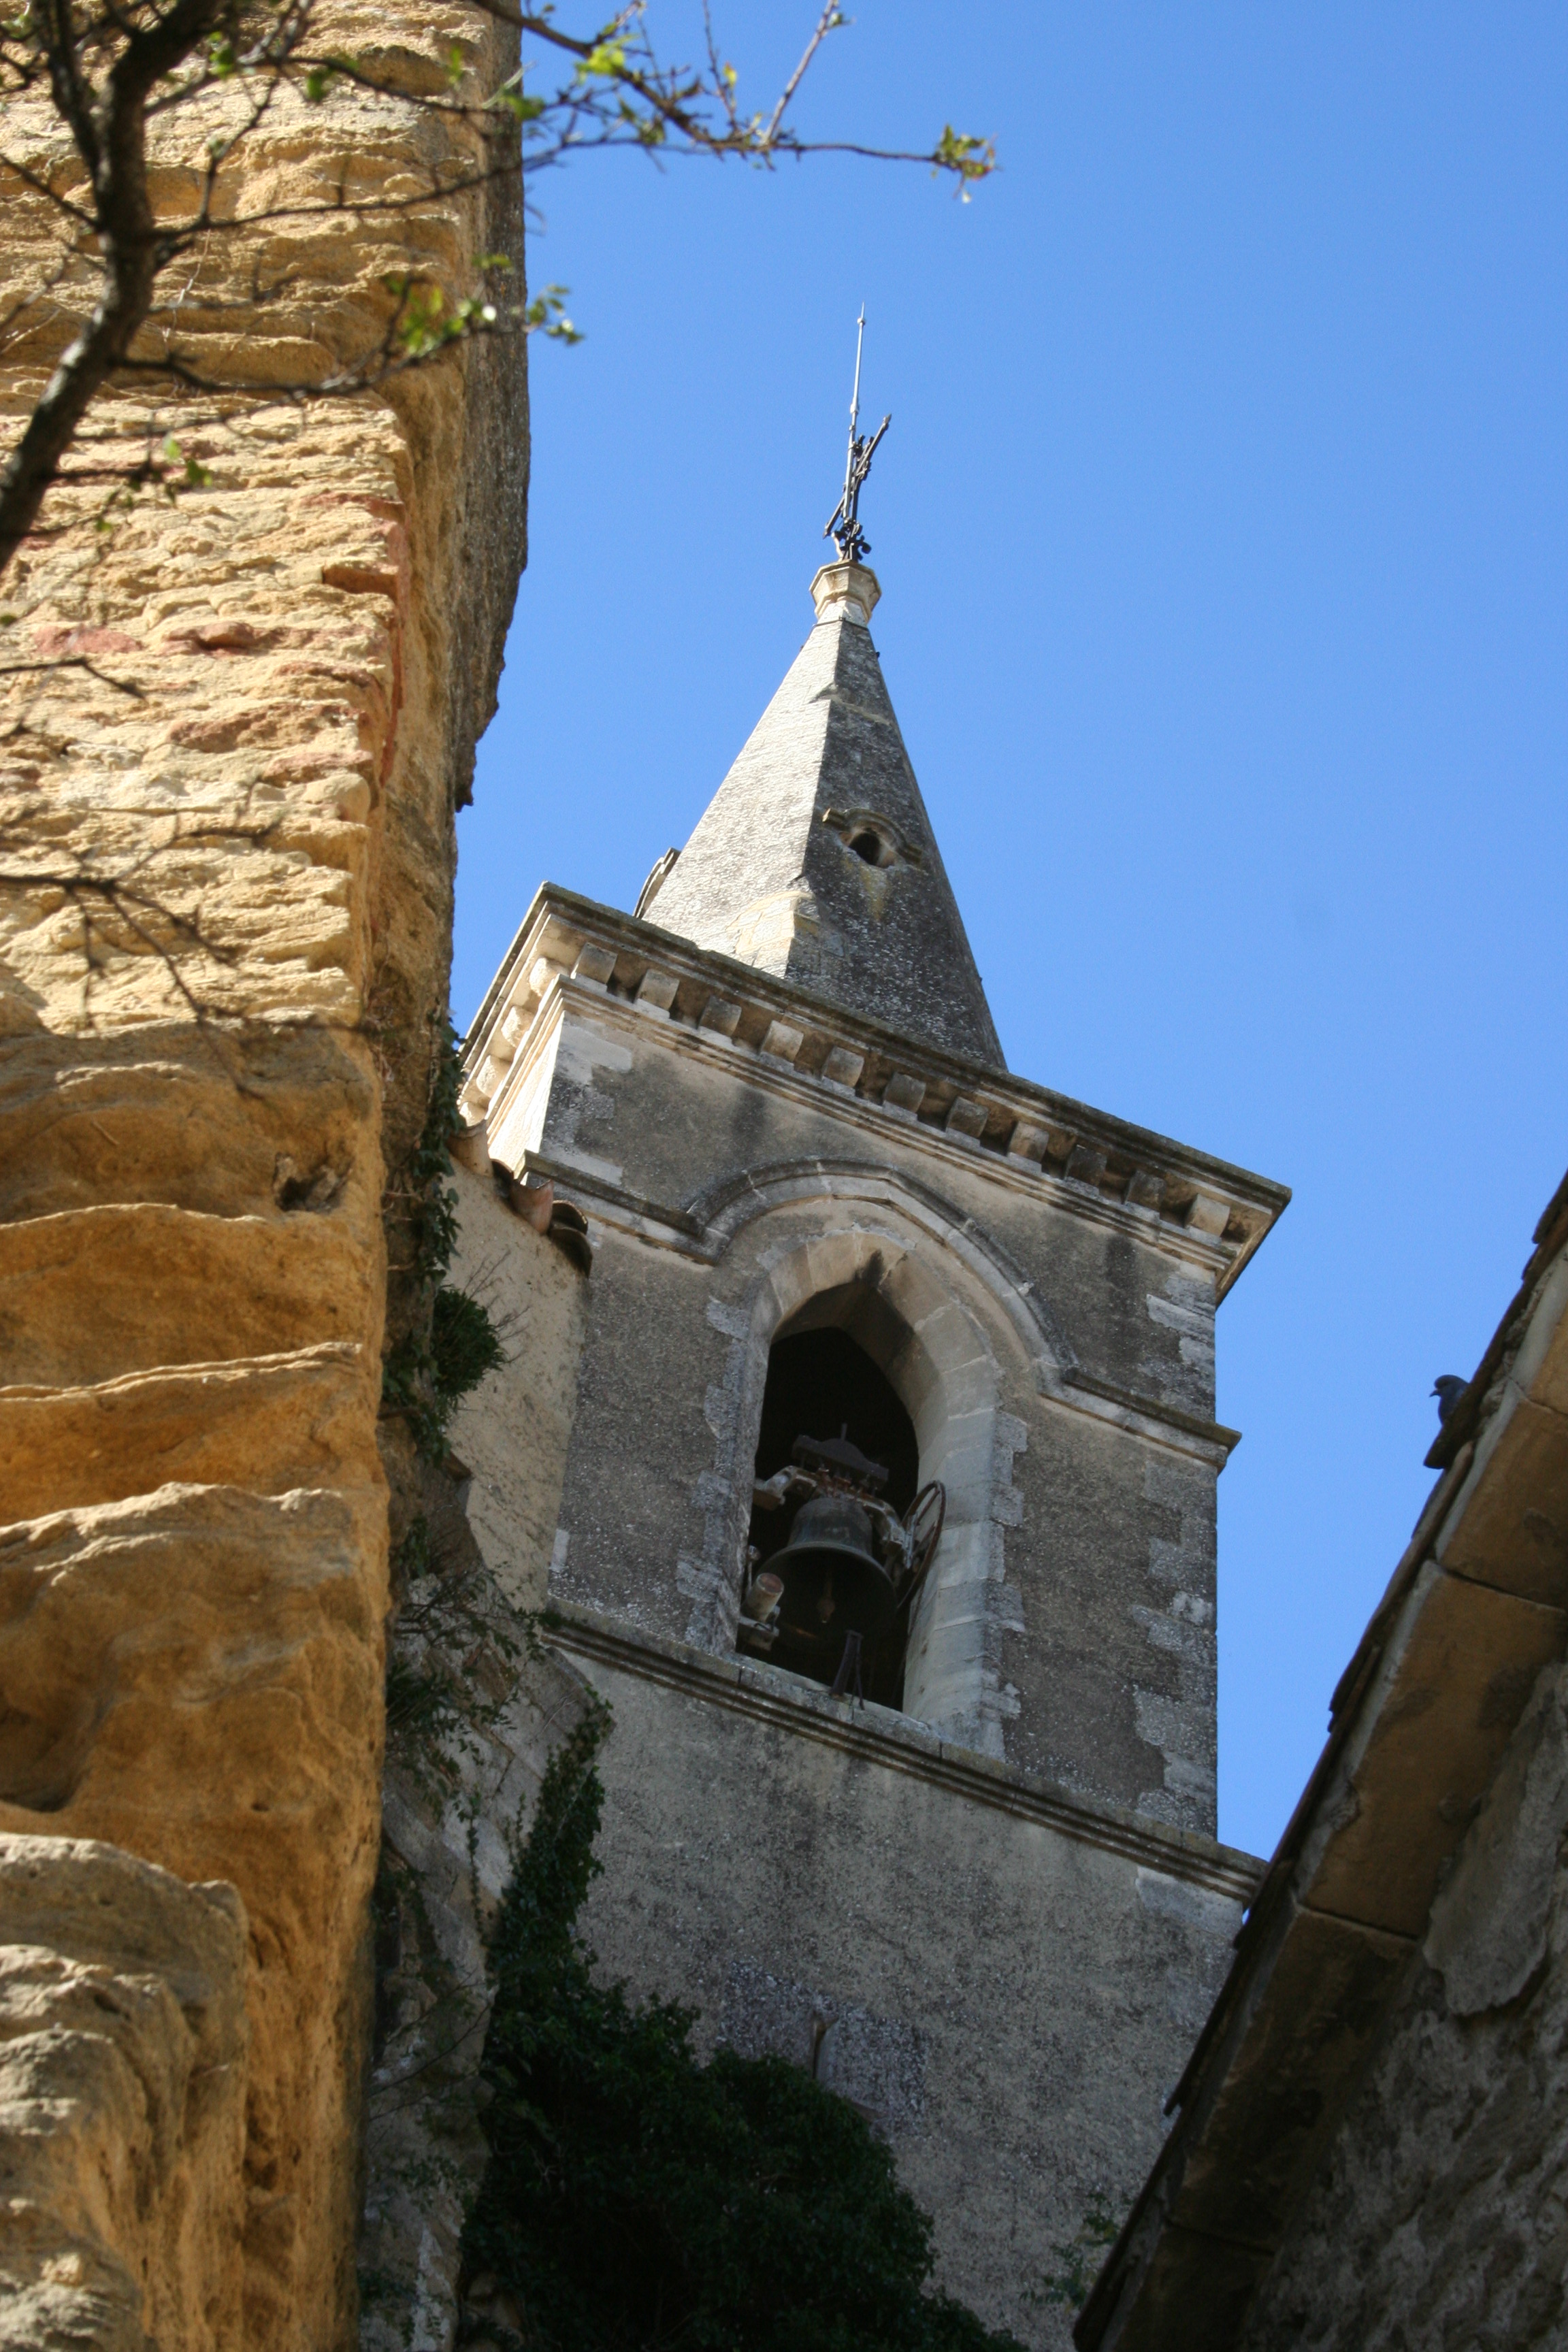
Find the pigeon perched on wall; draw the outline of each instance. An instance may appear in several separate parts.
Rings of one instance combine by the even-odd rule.
[[[1452,1374],[1437,1376],[1432,1393],[1438,1401],[1438,1414],[1440,1425],[1446,1423],[1469,1384],[1466,1380]]]

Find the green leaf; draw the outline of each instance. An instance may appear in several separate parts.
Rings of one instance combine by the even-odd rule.
[[[525,332],[542,331],[549,338],[570,345],[581,341],[584,337],[563,312],[563,300],[570,289],[563,285],[550,284],[528,304],[521,315]]]
[[[507,110],[520,125],[536,121],[547,111],[545,100],[526,95],[521,87],[521,76],[520,72],[499,88],[489,101],[491,107]]]
[[[967,202],[970,184],[986,178],[997,168],[994,146],[992,140],[955,133],[951,124],[946,124],[933,153],[933,161],[937,169],[952,172],[958,177],[962,195]]]
[[[1072,2241],[1054,2244],[1058,2267],[1044,2275],[1040,2288],[1026,2294],[1026,2300],[1039,2306],[1059,2305],[1073,2313],[1081,2308],[1103,2263],[1106,2251],[1121,2234],[1118,2218],[1102,2193],[1091,2197],[1087,2210]]]

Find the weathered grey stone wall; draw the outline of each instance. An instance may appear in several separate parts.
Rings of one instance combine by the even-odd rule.
[[[640,1993],[696,2003],[703,2039],[783,2052],[858,2102],[889,2135],[904,2178],[935,2219],[944,2284],[1034,2344],[1066,2344],[1066,2311],[1044,2289],[1097,2199],[1121,2205],[1161,2145],[1162,2114],[1223,1970],[1258,1866],[1215,1844],[1214,1487],[1233,1435],[1212,1422],[1215,1305],[1283,1202],[1280,1190],[944,1052],[903,967],[920,945],[911,869],[864,866],[816,803],[821,767],[784,812],[812,826],[777,872],[860,890],[850,866],[910,889],[883,898],[885,994],[812,971],[819,993],[789,984],[803,905],[790,886],[732,958],[547,889],[526,919],[469,1040],[464,1106],[523,1200],[549,1184],[584,1213],[595,1259],[584,1298],[574,1393],[551,1411],[564,1446],[550,1561],[551,1638],[611,1700],[601,1879],[586,1923],[604,1969]],[[883,1370],[913,1424],[921,1476],[946,1488],[942,1537],[912,1608],[901,1712],[852,1702],[735,1648],[769,1351],[784,1329],[845,1331]],[[887,819],[899,750],[863,627],[825,624],[764,726],[872,778]],[[701,873],[721,898],[761,874],[759,843],[726,835],[660,891],[655,913],[699,927]],[[741,835],[764,782],[760,751],[731,778]],[[897,1034],[860,1009],[870,998],[908,1025]]]
[[[700,2042],[782,2051],[857,2101],[889,2135],[903,2179],[935,2220],[942,2284],[1033,2346],[1066,2347],[1068,2313],[1043,2301],[1042,2283],[1098,2193],[1115,2208],[1128,2201],[1161,2143],[1162,2108],[1225,1970],[1241,1914],[1238,1901],[824,1742],[779,1710],[769,1723],[590,1657],[583,1663],[615,1710],[601,1765],[607,1797],[598,1850],[605,1866],[584,1917],[605,1973],[700,2008]],[[896,1724],[882,1709],[866,1708],[861,1719]],[[811,1719],[838,1712],[823,1694]]]
[[[1384,2030],[1380,2049],[1255,2304],[1242,2342],[1248,2352],[1389,2352],[1396,2347],[1438,2346],[1514,2352],[1568,2341],[1568,2217],[1563,2207],[1568,2137],[1568,1874],[1561,1852],[1568,1822],[1568,1673],[1545,1668],[1484,1805],[1459,1851]]]
[[[669,1637],[728,1649],[733,1641],[768,1347],[779,1325],[814,1297],[852,1286],[864,1302],[858,1335],[902,1394],[921,1439],[921,1474],[948,1486],[948,1528],[911,1633],[907,1707],[994,1756],[1173,1824],[1212,1832],[1215,1823],[1215,1487],[1222,1444],[1170,1423],[1157,1430],[1063,1377],[1070,1366],[1202,1425],[1213,1408],[1215,1278],[1203,1256],[1102,1218],[1090,1200],[1048,1205],[972,1143],[890,1117],[868,1139],[843,1086],[774,1082],[763,1064],[609,995],[574,989],[530,1048],[488,1127],[490,1152],[519,1170],[531,1157],[587,1184],[598,1245],[555,1553],[554,1591]],[[651,1216],[613,1212],[610,1193],[703,1230],[700,1248],[650,1245]]]
[[[531,1618],[543,1604],[575,1389],[586,1280],[575,1265],[500,1201],[490,1173],[456,1169],[459,1241],[447,1278],[485,1305],[508,1357],[461,1405],[451,1429],[447,1472],[426,1478],[419,1543],[394,1633],[377,1915],[376,2017],[367,2116],[364,2210],[359,2246],[363,2352],[441,2352],[458,2329],[461,2231],[489,2156],[476,2095],[489,2003],[484,1930],[511,1869],[512,1841],[531,1812],[552,1750],[577,1721],[586,1693],[570,1663],[538,1652]],[[451,1703],[431,1709],[434,1692],[448,1693]]]
[[[1095,1582],[1099,1551],[1054,1552],[1056,1504],[1081,1416],[1042,1404],[1026,1348],[965,1219],[865,1168],[831,1184],[807,1166],[774,1199],[755,1189],[716,1264],[594,1219],[594,1271],[584,1277],[480,1176],[461,1176],[461,1278],[497,1315],[514,1358],[474,1395],[453,1427],[468,1536],[511,1610],[551,1598],[564,1612],[547,1637],[560,1664],[531,1668],[475,1740],[444,1808],[395,1762],[385,1802],[389,1849],[417,1878],[430,1931],[478,2016],[485,2000],[479,1926],[507,1870],[506,1834],[530,1807],[549,1742],[575,1720],[584,1675],[611,1703],[600,1879],[584,1922],[605,1975],[699,2008],[699,2042],[783,2053],[858,2103],[889,2136],[905,2180],[935,2219],[943,2284],[1033,2345],[1066,2345],[1066,2314],[1043,2287],[1095,2200],[1122,2204],[1160,2146],[1163,2107],[1227,1962],[1254,1867],[1203,1836],[1205,1787],[1177,1786],[1185,1829],[1160,1809],[1173,1784],[1164,1758],[1122,1762],[1148,1707],[1147,1624],[1212,1575],[1212,1518],[1199,1507],[1184,1551],[1180,1458],[1090,1417],[1088,1485],[1116,1495],[1137,1543],[1106,1607],[1139,1608],[1127,1654],[1142,1675],[1107,1726],[1082,1702],[1081,1801],[1028,1779],[1003,1746],[1031,1706],[1049,1723],[1053,1577]],[[977,1679],[978,1702],[945,1738],[888,1708],[853,1706],[733,1649],[735,1577],[772,1327],[799,1301],[849,1287],[855,1333],[887,1359],[950,1486],[953,1625],[1039,1644],[1028,1692]],[[450,2326],[462,2200],[482,2160],[461,2058],[412,2126],[396,2101],[454,2035],[419,1969],[405,1967],[377,2091],[388,2100],[366,2256],[377,2271],[420,2254],[410,2303],[421,2341]],[[638,1118],[623,1122],[654,1154],[753,1148],[768,1166],[773,1110],[692,1073],[672,1112],[636,1050],[578,1020],[556,1056],[645,1084]],[[1159,1648],[1176,1669],[1158,1696],[1212,1749],[1212,1684],[1185,1687],[1181,1650]],[[967,1656],[937,1611],[915,1671],[959,1685]],[[414,2210],[397,2175],[435,2159],[442,2193]],[[1107,1803],[1103,1783],[1122,1769],[1135,1802]]]
[[[469,1475],[462,1498],[466,1518],[487,1569],[510,1602],[520,1611],[539,1610],[546,1601],[550,1560],[561,1516],[561,1496],[577,1398],[580,1361],[592,1285],[560,1249],[525,1225],[499,1197],[490,1173],[457,1171],[460,1241],[447,1278],[486,1307],[508,1358],[464,1401],[451,1428],[453,1450]]]

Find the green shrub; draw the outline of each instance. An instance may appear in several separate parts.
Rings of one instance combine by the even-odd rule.
[[[432,1383],[438,1398],[454,1402],[471,1391],[490,1372],[507,1361],[504,1347],[485,1307],[467,1291],[444,1284],[437,1292],[433,1302],[431,1336]]]

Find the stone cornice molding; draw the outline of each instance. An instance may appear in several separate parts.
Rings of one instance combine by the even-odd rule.
[[[1246,1906],[1251,1903],[1265,1871],[1261,1861],[1202,1836],[1149,1821],[1121,1807],[1099,1803],[942,1738],[931,1727],[873,1704],[835,1699],[826,1691],[756,1660],[712,1655],[572,1604],[557,1603],[545,1614],[545,1639],[569,1654],[658,1685],[936,1787]]]
[[[555,992],[581,988],[606,1010],[661,1029],[671,1046],[731,1067],[743,1055],[748,1078],[788,1096],[818,1102],[829,1089],[837,1115],[875,1135],[886,1136],[889,1120],[940,1157],[961,1155],[971,1171],[1038,1194],[1067,1213],[1121,1230],[1206,1268],[1222,1297],[1289,1201],[1288,1189],[1028,1082],[904,1037],[867,1015],[853,1015],[806,991],[622,913],[543,885],[493,981],[465,1045],[466,1109],[476,1118],[509,1095],[566,1000]]]
[[[1241,1433],[1106,1381],[1086,1368],[1034,1284],[992,1237],[939,1192],[879,1159],[816,1158],[729,1178],[679,1204],[658,1201],[618,1182],[619,1169],[583,1155],[527,1150],[510,1171],[517,1176],[552,1182],[558,1192],[589,1207],[601,1223],[700,1263],[718,1264],[743,1223],[791,1200],[838,1199],[899,1210],[965,1258],[1006,1313],[1026,1349],[1039,1395],[1059,1407],[1108,1423],[1223,1469]],[[557,973],[545,985],[526,1036],[489,1102],[489,1118],[500,1128],[516,1094],[524,1091],[570,1011],[602,1034],[619,1033],[733,1068],[737,1049],[730,1040],[663,1022],[652,1024],[636,1003],[609,996],[605,987]],[[1142,1237],[1218,1280],[1225,1263],[1212,1242],[1183,1229],[1140,1224]],[[1150,1213],[1116,1209],[1085,1185],[1044,1180],[1053,1206],[1101,1225]],[[745,1069],[748,1081],[809,1100],[811,1089],[833,1082],[802,1077],[788,1066],[754,1055]],[[879,1106],[866,1104],[847,1087],[833,1087],[835,1115],[878,1140],[885,1139]],[[918,1144],[931,1160],[973,1171],[975,1160],[941,1131],[921,1131]],[[1039,1192],[1040,1173],[1006,1159],[985,1162],[985,1174],[1011,1189]]]

